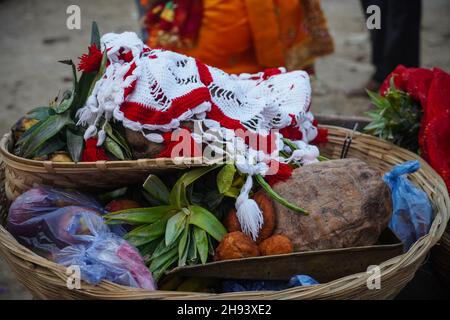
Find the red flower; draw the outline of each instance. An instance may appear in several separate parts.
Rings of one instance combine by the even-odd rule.
[[[322,128],[318,128],[318,122],[315,118],[313,121],[313,126],[317,127],[318,133],[315,139],[311,141],[311,144],[317,145],[323,143],[327,143],[328,141],[328,129]]]
[[[91,138],[86,141],[85,142],[85,147],[83,151],[81,162],[94,162],[100,160],[109,160],[106,154],[104,149],[101,147],[97,147],[97,142],[98,142],[97,138]]]
[[[103,54],[102,53],[96,46],[97,45],[93,44],[89,47],[89,53],[87,54],[83,54],[80,58],[79,56],[80,61],[78,66],[78,70],[86,73],[97,72],[100,68]]]
[[[287,164],[278,162],[272,160],[269,164],[269,169],[268,173],[264,178],[270,186],[274,186],[277,182],[284,181],[288,180],[291,176],[293,171],[292,167]]]

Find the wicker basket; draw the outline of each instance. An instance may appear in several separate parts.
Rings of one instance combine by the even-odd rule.
[[[202,162],[202,158],[179,158],[174,160],[170,158],[144,159],[129,161],[108,161],[86,162],[81,163],[67,162],[39,161],[22,158],[14,155],[9,151],[12,143],[12,136],[10,133],[4,135],[0,142],[0,154],[5,164],[5,187],[6,195],[9,200],[13,200],[19,195],[33,187],[36,184],[42,184],[65,188],[75,188],[88,191],[92,190],[118,188],[122,186],[135,184],[143,181],[148,173],[186,168],[200,165]]]
[[[450,215],[450,202],[446,187],[442,179],[431,168],[425,161],[419,159],[422,166],[420,171],[412,175],[412,180],[429,195],[435,209],[436,216],[428,234],[420,239],[404,254],[384,262],[380,265],[381,273],[381,289],[368,290],[367,283],[371,274],[363,273],[354,274],[330,282],[308,287],[298,287],[287,290],[272,292],[250,292],[219,294],[160,291],[149,292],[144,290],[125,287],[104,281],[95,287],[83,282],[80,290],[69,290],[66,286],[66,275],[65,268],[38,256],[18,243],[4,228],[0,226],[0,251],[15,273],[18,279],[36,298],[51,299],[208,299],[389,299],[395,297],[404,286],[413,278],[415,273],[426,257],[429,251],[442,235],[445,229],[447,221]],[[386,142],[364,134],[355,133],[352,145],[349,151],[348,157],[355,157],[364,160],[381,171],[389,170],[393,165],[412,159],[418,159],[417,155]],[[329,127],[329,142],[321,148],[323,154],[331,158],[338,158],[346,135],[350,130],[336,127]]]

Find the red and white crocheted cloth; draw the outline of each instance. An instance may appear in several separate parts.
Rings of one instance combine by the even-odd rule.
[[[95,84],[92,94],[78,114],[80,124],[88,125],[85,135],[85,139],[98,135],[99,146],[104,142],[105,131],[100,127],[103,117],[107,121],[112,118],[122,122],[125,127],[142,133],[150,141],[163,143],[161,132],[167,132],[179,128],[181,121],[202,120],[206,126],[225,135],[226,131],[240,129],[248,130],[259,135],[268,135],[270,130],[290,127],[301,132],[302,141],[296,141],[300,149],[290,159],[305,162],[317,161],[318,149],[307,144],[317,136],[317,130],[313,123],[314,118],[309,111],[311,99],[311,91],[308,73],[301,71],[287,72],[282,68],[269,70],[256,74],[230,75],[218,69],[208,66],[193,58],[169,51],[149,49],[134,33],[126,32],[121,34],[107,34],[102,37],[102,47],[107,49],[108,64],[104,76]],[[236,162],[238,169],[249,176],[236,205],[240,219],[245,210],[256,210],[253,203],[249,203],[248,194],[251,188],[251,176],[257,174],[265,175],[268,169],[266,164],[269,159],[280,161],[278,151],[283,148],[282,137],[278,135],[277,144],[278,150],[263,155],[257,150],[253,150],[247,146],[238,138],[231,142],[239,151],[234,160],[244,159],[245,163]],[[243,220],[244,229],[254,236],[263,221],[260,211],[257,224],[251,226]],[[204,138],[196,136],[196,140]]]

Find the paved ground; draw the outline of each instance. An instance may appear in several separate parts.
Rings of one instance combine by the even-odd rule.
[[[0,73],[0,105],[3,109],[0,119],[0,133],[7,131],[12,122],[33,107],[47,104],[50,99],[58,94],[58,88],[64,89],[70,86],[70,73],[68,68],[55,62],[61,59],[70,58],[74,59],[84,52],[89,40],[90,24],[93,19],[99,23],[102,32],[138,30],[137,15],[133,0],[49,0],[45,1],[31,0],[14,1],[10,0],[0,0]],[[345,92],[364,83],[371,73],[368,37],[358,0],[323,0],[323,6],[328,16],[330,27],[336,43],[336,53],[317,62],[317,79],[314,83],[314,93],[313,112],[328,114],[362,115],[369,105],[367,99],[361,98],[348,99]],[[450,2],[446,0],[426,0],[424,4],[423,38],[422,47],[423,65],[427,67],[438,66],[450,72],[450,21],[448,17],[450,13]],[[0,299],[14,298],[19,299],[26,299],[31,297],[17,282],[3,260],[0,257]],[[81,7],[82,29],[74,31],[66,28],[66,8],[73,3]]]

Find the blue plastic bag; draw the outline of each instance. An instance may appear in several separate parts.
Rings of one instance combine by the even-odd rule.
[[[402,242],[404,246],[405,251],[409,249],[411,245],[421,237],[427,234],[430,228],[433,218],[433,211],[428,197],[426,193],[414,186],[414,184],[403,175],[416,172],[420,167],[420,163],[416,160],[414,161],[409,161],[394,167],[393,170],[384,175],[383,180],[387,183],[391,190],[393,205],[393,212],[389,227]]]
[[[79,266],[82,279],[92,284],[96,284],[105,279],[123,285],[154,290],[155,286],[151,273],[145,265],[137,250],[120,237],[112,232],[104,222],[102,214],[106,212],[95,200],[76,191],[65,191],[47,187],[37,187],[26,192],[17,198],[10,207],[7,222],[7,228],[18,241],[40,255],[65,266]]]

